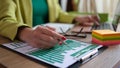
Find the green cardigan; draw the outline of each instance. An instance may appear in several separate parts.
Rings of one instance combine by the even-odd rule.
[[[16,36],[18,28],[22,26],[27,26],[32,27],[32,4],[31,2],[33,1],[29,0],[3,0],[5,1],[1,0],[0,1],[0,35],[4,36],[12,40],[14,40]],[[47,0],[49,9],[49,22],[58,22],[71,23],[72,21],[75,16],[67,14],[67,13],[62,11],[58,3],[58,0]]]

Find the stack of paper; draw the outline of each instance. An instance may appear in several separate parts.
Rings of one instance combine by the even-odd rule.
[[[120,32],[116,32],[111,30],[93,30],[92,33],[92,42],[95,43],[100,44],[106,46],[111,45],[120,44]]]

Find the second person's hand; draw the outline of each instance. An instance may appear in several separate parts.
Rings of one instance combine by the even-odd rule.
[[[76,20],[74,21],[78,23],[76,24],[83,25],[91,25],[92,24],[99,25],[100,20],[98,16],[96,15],[91,15],[87,16],[76,16],[74,20]]]

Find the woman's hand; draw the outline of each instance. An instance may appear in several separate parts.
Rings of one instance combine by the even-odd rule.
[[[62,41],[66,39],[64,36],[59,34],[60,33],[55,32],[55,29],[51,27],[39,26],[35,29],[29,28],[27,27],[21,30],[21,32],[19,32],[19,39],[23,41],[28,43],[29,44],[34,47],[45,49],[51,48],[52,47],[60,42],[59,40],[58,42],[58,39]]]
[[[99,25],[99,21],[100,21],[99,17],[95,15],[90,15],[92,16],[76,16],[74,20],[75,20],[75,22],[79,23],[81,25],[90,25],[92,23],[96,25]]]

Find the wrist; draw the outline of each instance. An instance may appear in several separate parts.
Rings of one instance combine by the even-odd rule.
[[[72,23],[76,25],[79,25],[80,24],[82,20],[81,21],[81,17],[77,16],[73,19],[73,22]]]
[[[18,30],[17,36],[16,36],[18,40],[26,42],[24,41],[27,40],[27,37],[28,39],[31,33],[32,33],[32,29],[28,27],[24,26],[26,27],[22,26],[24,27],[19,27]]]
[[[77,17],[75,17],[72,22],[74,24],[76,24],[77,23],[76,18]]]

